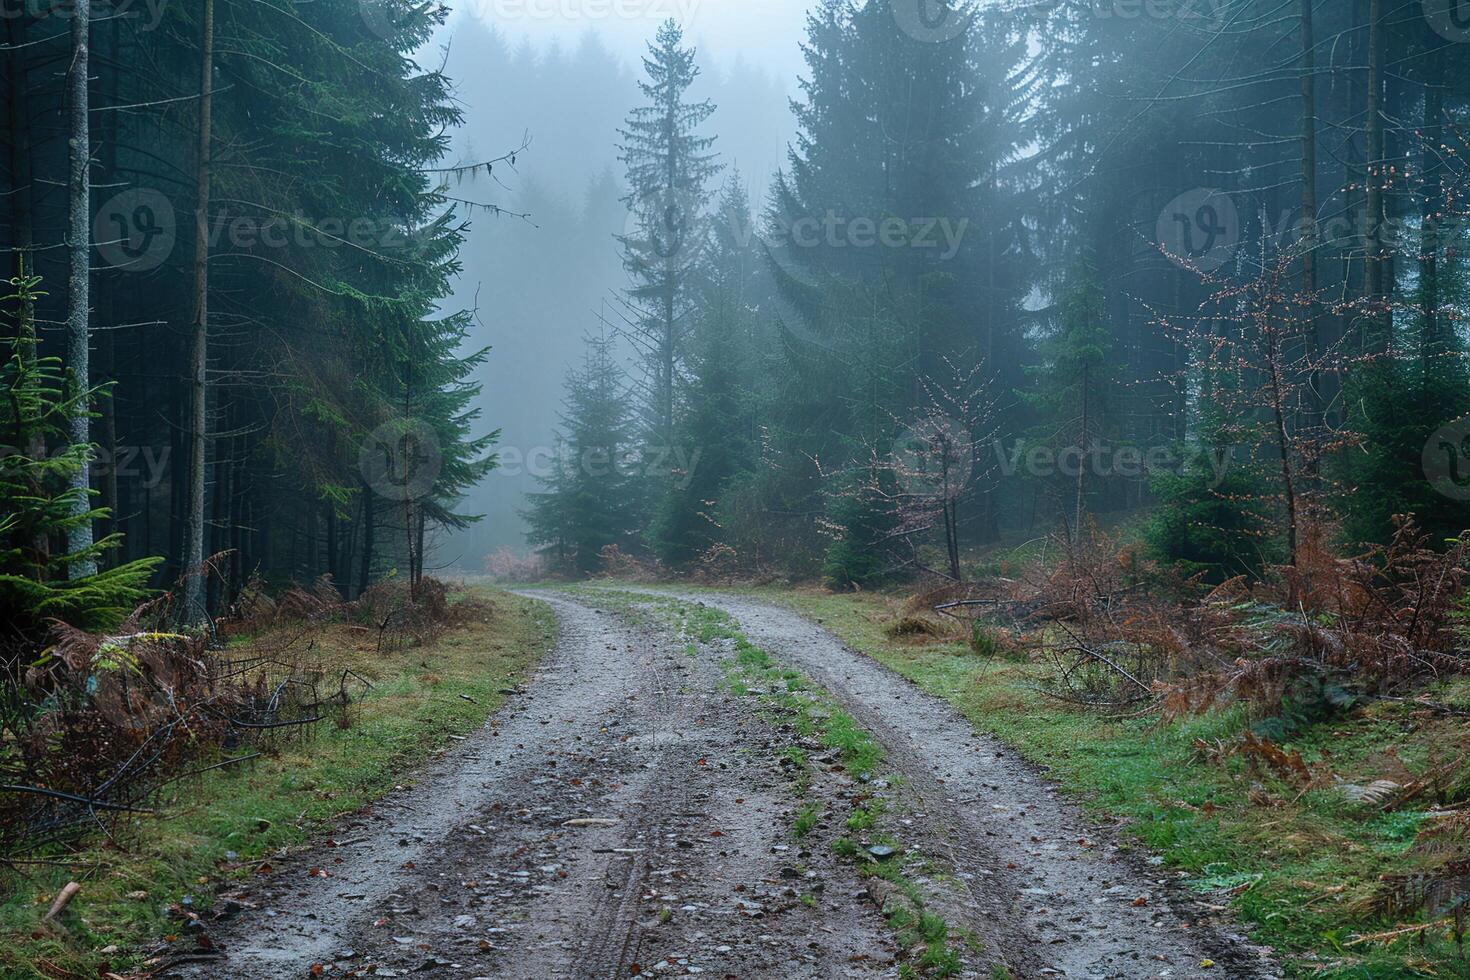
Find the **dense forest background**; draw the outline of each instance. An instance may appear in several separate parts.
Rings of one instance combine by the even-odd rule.
[[[1298,563],[1306,550],[1355,549],[1388,540],[1408,517],[1442,542],[1468,524],[1463,192],[1464,32],[1452,4],[1370,0],[1336,3],[1027,4],[919,5],[893,0],[812,4],[790,153],[758,201],[722,153],[723,107],[698,91],[697,56],[672,22],[654,39],[620,145],[633,224],[621,240],[627,282],[611,330],[642,362],[623,380],[601,324],[585,365],[568,379],[563,464],[531,503],[532,539],[558,569],[586,574],[625,557],[673,568],[821,578],[862,587],[918,571],[965,579],[979,552],[1052,535],[1082,544],[1096,525],[1125,524],[1151,557],[1214,581]]]
[[[657,30],[640,65],[627,65],[592,41],[533,49],[463,17],[449,38],[444,7],[378,0],[36,5],[5,0],[5,128],[0,243],[9,257],[4,586],[18,631],[33,634],[57,610],[125,607],[147,587],[180,586],[186,619],[227,608],[253,578],[279,584],[327,575],[349,596],[383,575],[417,581],[437,561],[472,566],[523,528],[553,572],[581,575],[622,559],[865,586],[917,571],[964,579],[984,549],[1131,520],[1152,556],[1215,579],[1297,563],[1305,547],[1353,548],[1389,538],[1405,514],[1440,541],[1468,524],[1463,113],[1466,35],[1450,2],[1406,0],[928,5],[894,0],[819,0],[809,10],[796,88],[735,62],[711,67],[674,20]],[[553,379],[571,361],[560,426],[552,431]],[[512,501],[537,477],[523,516]]]
[[[519,144],[459,165],[446,160],[461,113],[445,76],[410,59],[442,21],[442,11],[402,4],[205,2],[157,5],[71,3],[43,7],[6,0],[6,95],[3,246],[9,258],[6,442],[4,617],[9,630],[30,635],[68,609],[125,606],[141,586],[181,585],[179,609],[189,621],[226,608],[252,578],[284,583],[328,574],[350,593],[389,571],[418,582],[432,533],[474,520],[458,504],[494,465],[494,431],[477,419],[475,374],[486,355],[466,342],[474,311],[446,305],[469,215],[500,214],[499,203],[479,197],[497,167],[513,166]]]

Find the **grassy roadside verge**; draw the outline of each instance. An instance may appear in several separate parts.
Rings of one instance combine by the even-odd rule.
[[[899,966],[900,978],[956,976],[962,971],[961,947],[983,954],[981,947],[932,908],[929,897],[909,872],[916,871],[932,883],[939,873],[926,859],[911,860],[896,819],[892,790],[900,778],[885,769],[883,748],[825,691],[800,672],[787,667],[750,642],[730,615],[713,608],[670,598],[599,588],[577,592],[637,622],[653,620],[677,630],[691,644],[720,644],[726,684],[735,696],[754,700],[765,723],[788,734],[778,754],[799,807],[790,830],[794,839],[811,847],[821,837],[837,856],[853,864],[864,879],[881,879],[882,887],[870,889],[906,958]],[[854,786],[851,794],[820,792],[813,785],[820,757],[835,763]],[[829,812],[835,816],[836,833],[823,818]],[[802,900],[815,905],[818,899],[809,893]]]
[[[1248,728],[1244,718],[1227,711],[1184,723],[1156,727],[1151,719],[1112,721],[1060,705],[1035,692],[1040,670],[1029,662],[977,656],[959,641],[912,644],[893,640],[883,630],[894,614],[883,596],[852,596],[759,589],[749,592],[820,621],[845,642],[955,706],[979,729],[995,735],[1041,766],[1100,818],[1122,820],[1132,834],[1171,867],[1187,872],[1201,902],[1232,907],[1256,939],[1280,950],[1291,975],[1372,980],[1418,976],[1470,976],[1470,961],[1444,928],[1405,933],[1392,941],[1362,941],[1360,937],[1388,932],[1414,918],[1386,914],[1382,876],[1415,874],[1414,839],[1430,821],[1428,800],[1388,813],[1352,802],[1333,785],[1301,792],[1269,772],[1249,771],[1243,759],[1208,760],[1198,746],[1232,738]],[[1281,746],[1348,783],[1363,785],[1404,772],[1420,773],[1470,748],[1470,724],[1397,704],[1379,703],[1324,723],[1304,725],[1281,738]],[[1464,683],[1436,693],[1439,701],[1464,704],[1470,694]]]
[[[381,655],[356,632],[332,626],[319,640],[324,655],[372,680],[374,688],[349,711],[347,729],[323,724],[308,741],[282,743],[277,751],[241,768],[217,771],[174,786],[155,817],[140,817],[125,829],[117,844],[94,840],[81,852],[50,856],[65,864],[29,864],[16,873],[0,870],[0,978],[99,977],[109,972],[126,973],[140,964],[146,944],[179,929],[167,909],[188,895],[201,908],[220,883],[246,874],[254,859],[304,842],[333,818],[361,807],[392,788],[403,772],[452,740],[477,730],[505,698],[498,692],[518,682],[552,644],[555,622],[545,605],[495,590],[475,589],[474,596],[486,611],[427,646]],[[54,927],[40,923],[53,895],[70,879],[82,883],[82,891]]]

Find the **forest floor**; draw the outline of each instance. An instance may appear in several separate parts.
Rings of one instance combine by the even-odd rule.
[[[313,636],[317,654],[372,681],[372,691],[348,710],[342,727],[323,723],[308,741],[280,741],[258,761],[175,783],[160,803],[159,817],[140,817],[87,844],[82,850],[0,870],[0,977],[8,979],[135,976],[147,960],[160,961],[207,951],[213,914],[228,914],[239,907],[214,893],[228,894],[240,881],[266,877],[276,857],[324,836],[331,820],[363,808],[396,785],[405,773],[478,732],[553,643],[554,621],[546,605],[497,591],[476,589],[477,613],[427,645],[384,653],[347,625],[328,626]],[[56,924],[41,921],[56,893],[71,879],[83,887]],[[189,914],[201,915],[208,925],[190,925]]]
[[[220,956],[175,971],[198,977],[404,976],[411,973],[526,978],[709,974],[724,977],[1246,977],[1276,975],[1264,953],[1064,799],[1027,764],[973,729],[959,714],[791,611],[726,594],[703,605],[674,597],[605,589],[541,591],[561,624],[560,641],[522,690],[476,735],[418,773],[412,785],[337,823],[331,840],[268,861],[269,869],[225,894],[232,916],[207,928]]]
[[[1037,664],[976,655],[955,639],[890,637],[899,600],[774,589],[674,589],[604,583],[491,596],[493,616],[376,668],[374,699],[355,707],[351,726],[284,749],[247,772],[214,774],[181,792],[168,817],[132,828],[123,849],[102,845],[61,867],[37,866],[0,910],[13,942],[0,955],[0,977],[137,976],[145,956],[166,975],[257,978],[325,976],[604,977],[706,974],[723,977],[1202,977],[1466,975],[1454,948],[1356,943],[1372,924],[1358,904],[1414,840],[1424,813],[1363,817],[1333,792],[1293,794],[1199,757],[1197,739],[1227,738],[1244,723],[1230,714],[1166,726],[1104,719],[1048,702],[1036,692]],[[1388,704],[1295,736],[1291,743],[1363,781],[1395,741],[1401,765],[1420,766],[1437,751],[1461,751],[1463,734]],[[52,893],[83,867],[83,892],[55,928],[38,924]]]
[[[1276,948],[1288,975],[1351,978],[1470,977],[1466,950],[1445,936],[1447,930],[1410,928],[1384,904],[1385,882],[1416,876],[1415,837],[1455,809],[1439,809],[1431,798],[1388,812],[1351,802],[1339,786],[1368,786],[1384,778],[1407,782],[1470,753],[1470,727],[1462,717],[1391,701],[1368,704],[1328,720],[1286,725],[1274,736],[1285,750],[1298,752],[1328,784],[1307,790],[1254,770],[1238,758],[1210,759],[1200,745],[1224,745],[1252,727],[1252,719],[1238,710],[1218,711],[1197,719],[1160,724],[1155,717],[1114,720],[1049,699],[1039,692],[1049,667],[1021,657],[979,656],[959,637],[894,637],[891,626],[905,615],[905,597],[770,587],[738,590],[741,597],[782,606],[820,624],[846,644],[954,707],[976,730],[996,738],[1053,780],[1065,797],[1078,801],[1089,817],[1112,828],[1121,842],[1141,845],[1150,862],[1187,889],[1196,908],[1233,914],[1251,940]],[[1438,703],[1470,707],[1470,681],[1454,678],[1424,693]],[[709,590],[680,590],[697,598]]]

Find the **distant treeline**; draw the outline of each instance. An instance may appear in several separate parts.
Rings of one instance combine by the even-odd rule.
[[[961,578],[973,547],[1062,531],[1079,540],[1092,520],[1136,512],[1150,553],[1218,578],[1296,562],[1307,539],[1353,548],[1392,537],[1396,516],[1411,514],[1440,541],[1470,526],[1470,389],[1466,369],[1466,146],[1458,127],[1470,103],[1470,34],[1437,5],[1399,0],[1159,5],[1057,4],[927,6],[912,0],[820,0],[808,15],[795,141],[759,215],[720,154],[721,107],[696,98],[694,57],[673,23],[654,40],[620,146],[635,219],[621,240],[628,285],[569,384],[562,454],[530,506],[534,543],[568,573],[596,571],[611,553],[660,559],[667,566],[782,572],[862,585],[921,569]],[[630,342],[645,368],[624,384],[609,344]]]

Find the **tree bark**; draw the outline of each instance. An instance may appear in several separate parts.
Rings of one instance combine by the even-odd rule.
[[[374,556],[375,510],[373,492],[368,483],[364,480],[362,485],[364,520],[364,539],[358,586],[358,596],[367,591],[371,583],[371,568]]]
[[[209,220],[211,173],[214,30],[214,0],[203,0],[203,8],[196,206],[195,213],[194,304],[188,372],[189,406],[189,458],[186,501],[184,563],[185,582],[183,619],[196,625],[206,619],[204,557],[207,436],[207,381],[209,285]]]
[[[1421,405],[1426,412],[1433,412],[1432,393],[1435,368],[1446,347],[1441,332],[1440,285],[1438,256],[1441,244],[1440,199],[1443,191],[1439,153],[1443,136],[1444,64],[1442,51],[1436,51],[1432,56],[1425,87],[1422,131],[1421,180],[1421,240],[1419,252],[1420,308],[1420,347]]]
[[[1286,418],[1286,386],[1282,364],[1283,351],[1279,332],[1267,322],[1262,327],[1266,334],[1266,354],[1271,386],[1271,405],[1279,452],[1279,460],[1288,515],[1289,564],[1294,568],[1299,564],[1299,523],[1298,496],[1291,458],[1291,444]],[[1270,310],[1265,314],[1269,321]]]
[[[1368,355],[1386,354],[1390,344],[1390,320],[1384,307],[1387,291],[1384,246],[1384,184],[1386,180],[1383,119],[1383,49],[1382,0],[1370,0],[1368,12],[1368,83],[1366,113],[1366,187],[1365,288],[1367,304],[1365,347]]]
[[[90,369],[90,249],[91,242],[89,70],[90,0],[72,0],[72,59],[68,77],[70,166],[68,204],[68,237],[70,264],[68,282],[67,360],[72,396],[76,401],[68,430],[73,445],[91,446],[89,409]],[[91,511],[90,462],[84,462],[70,478],[70,489],[76,494],[71,506],[71,516],[79,520],[68,530],[68,552],[76,554],[88,551],[93,545],[92,522],[84,517]],[[96,574],[94,560],[72,562],[68,567],[69,577],[74,580]]]
[[[1308,305],[1306,348],[1310,376],[1307,391],[1308,428],[1317,429],[1322,423],[1323,404],[1320,373],[1317,362],[1322,346],[1317,302],[1319,233],[1317,223],[1318,207],[1318,176],[1315,30],[1313,17],[1315,0],[1301,0],[1302,68],[1301,88],[1302,112],[1302,218],[1303,225],[1302,292]]]
[[[1086,459],[1090,421],[1089,413],[1090,409],[1090,364],[1083,363],[1081,386],[1082,407],[1075,508],[1075,520],[1073,532],[1074,544],[1080,549],[1083,537],[1082,525],[1085,507],[1086,481]]]

